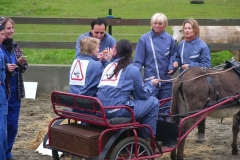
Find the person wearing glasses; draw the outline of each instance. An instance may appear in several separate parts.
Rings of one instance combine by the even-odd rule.
[[[104,19],[100,18],[97,18],[91,22],[91,29],[90,31],[79,36],[76,43],[76,54],[75,58],[79,57],[81,53],[80,42],[82,38],[88,36],[88,37],[92,37],[96,38],[100,40],[100,46],[99,51],[100,53],[104,51],[107,48],[113,48],[116,43],[115,37],[114,39],[110,34],[106,33],[107,23]]]

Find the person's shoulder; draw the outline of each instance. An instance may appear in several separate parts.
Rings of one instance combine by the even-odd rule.
[[[135,65],[131,63],[132,64],[129,64],[127,68],[128,68],[132,71],[137,72],[139,72],[139,70]]]
[[[79,37],[79,39],[82,39],[84,37],[89,37],[90,36],[90,32],[88,32],[81,34]]]
[[[181,40],[178,44],[178,46],[182,46],[185,40]]]
[[[169,33],[165,31],[164,30],[163,35],[165,38],[173,39],[173,36]]]
[[[145,33],[141,36],[142,38],[149,37],[151,35],[151,31]]]
[[[169,33],[165,31],[164,32],[165,36],[167,36],[171,37],[173,36]]]
[[[106,38],[109,39],[114,39],[115,41],[115,38],[111,35],[108,33],[106,33]]]
[[[208,47],[207,43],[204,41],[199,37],[197,39],[198,44],[202,46],[203,47]]]

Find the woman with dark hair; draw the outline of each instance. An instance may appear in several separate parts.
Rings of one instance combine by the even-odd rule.
[[[102,75],[98,88],[97,96],[104,106],[127,106],[131,107],[135,115],[136,119],[140,121],[145,124],[149,125],[152,129],[154,134],[156,133],[156,124],[158,113],[159,102],[156,98],[151,95],[155,87],[158,83],[158,79],[151,79],[143,83],[141,74],[138,68],[132,64],[131,56],[133,52],[132,44],[127,40],[120,40],[116,46],[116,59],[105,68]],[[106,113],[107,118],[120,117],[130,117],[130,113],[125,109],[114,109],[110,110],[107,110]],[[146,136],[142,138],[147,138]]]
[[[25,98],[25,94],[22,74],[25,72],[28,66],[26,59],[23,56],[23,54],[16,42],[13,41],[14,27],[14,22],[12,19],[8,18],[4,18],[2,22],[0,23],[3,25],[5,38],[3,42],[2,41],[1,49],[3,50],[4,54],[6,69],[6,78],[5,83],[9,94],[8,105],[7,126],[7,132],[8,146],[7,150],[6,155],[7,160],[14,160],[14,159],[11,152],[17,133],[18,127],[18,122],[20,111],[21,102],[21,98]]]

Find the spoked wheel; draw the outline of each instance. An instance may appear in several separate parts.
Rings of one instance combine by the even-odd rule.
[[[72,155],[65,153],[64,153],[60,156],[57,150],[52,150],[52,156],[53,160],[85,160],[83,158]]]
[[[142,157],[149,156],[153,155],[153,151],[151,147],[150,146],[149,142],[148,142],[141,138],[138,138],[138,143],[137,141],[138,146],[137,153],[135,153],[135,141],[134,137],[129,137],[119,142],[114,148],[110,156],[110,160],[125,160],[136,159],[136,155],[138,155],[138,157]],[[154,158],[150,159],[148,160],[154,160],[152,159]]]

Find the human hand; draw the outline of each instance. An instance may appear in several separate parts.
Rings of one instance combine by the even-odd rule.
[[[18,61],[18,64],[22,65],[26,63],[26,57],[28,56],[20,56],[22,57],[18,58],[17,63]]]
[[[113,53],[113,49],[112,48],[108,48],[103,51],[105,51],[104,55],[105,54],[104,58],[106,61],[110,61],[112,59]]]
[[[178,62],[174,62],[173,65],[174,68],[178,68]]]
[[[156,86],[158,84],[159,80],[160,79],[156,79],[155,78],[151,79],[151,80],[154,86]]]
[[[14,64],[7,63],[7,67],[9,72],[13,72],[17,66],[17,65],[13,63]]]
[[[113,51],[113,57],[116,57],[117,52],[116,48],[116,44],[115,44],[112,49]]]
[[[170,75],[174,73],[174,70],[169,70],[168,73]]]
[[[180,67],[183,69],[188,69],[189,68],[189,64],[184,64]]]

